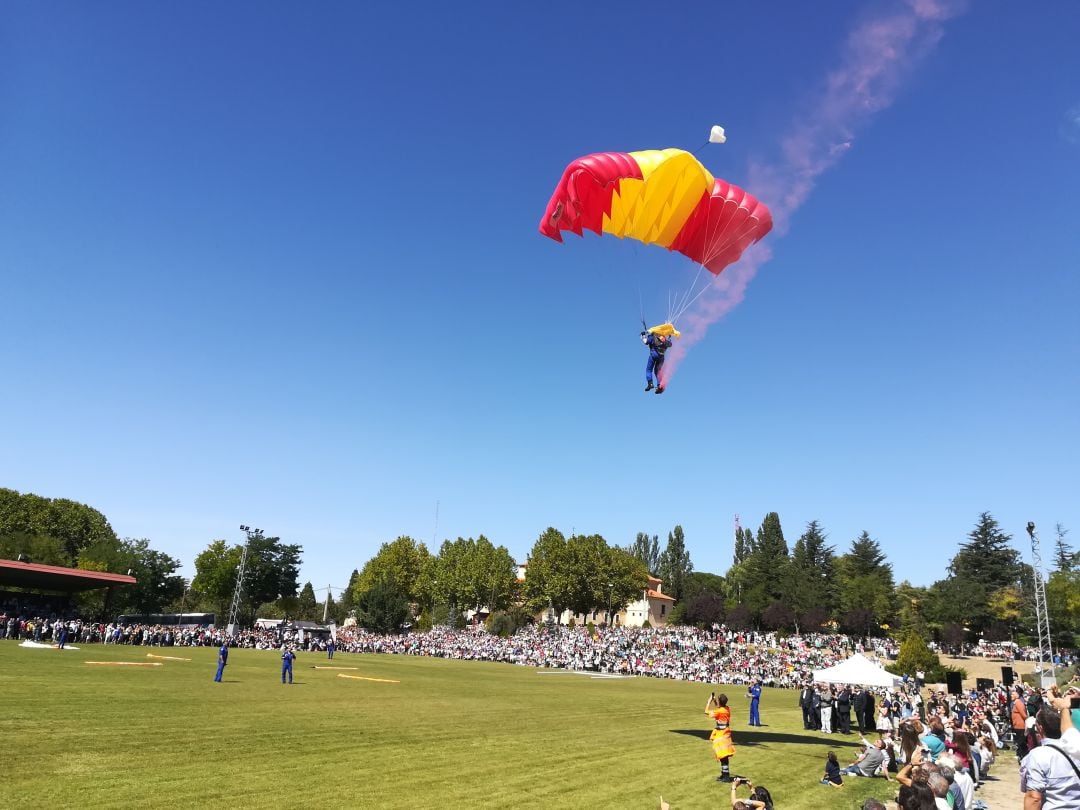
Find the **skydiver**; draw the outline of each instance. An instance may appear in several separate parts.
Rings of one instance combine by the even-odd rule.
[[[648,392],[654,388],[653,375],[655,370],[656,382],[655,394],[662,394],[665,390],[663,379],[660,372],[664,362],[664,354],[672,344],[671,337],[651,333],[647,331],[641,331],[641,340],[649,349],[649,357],[646,368],[646,375],[647,385],[644,391]]]

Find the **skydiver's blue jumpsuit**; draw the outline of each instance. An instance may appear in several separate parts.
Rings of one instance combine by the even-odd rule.
[[[642,340],[649,348],[649,357],[646,368],[646,380],[649,385],[653,385],[653,375],[655,371],[657,385],[662,387],[661,369],[664,362],[664,353],[672,345],[671,338],[661,335],[647,333],[642,336]]]
[[[753,726],[762,726],[759,711],[759,703],[762,690],[760,684],[755,683],[750,688],[748,693],[751,698],[749,713],[749,721],[748,725]]]
[[[292,664],[296,656],[291,650],[285,650],[282,654],[282,684],[286,683],[286,672],[288,676],[288,683],[292,684],[293,680]]]
[[[227,643],[223,643],[219,650],[219,662],[217,672],[214,678],[215,682],[221,682],[224,669],[227,663],[229,650],[228,649]]]

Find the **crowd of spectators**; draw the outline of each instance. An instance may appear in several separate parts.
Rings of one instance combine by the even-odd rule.
[[[417,655],[466,660],[484,660],[529,666],[655,677],[706,683],[748,684],[758,679],[765,687],[798,688],[806,683],[813,670],[826,668],[842,661],[852,652],[863,652],[884,661],[895,658],[899,647],[892,639],[865,639],[839,634],[813,633],[787,636],[757,631],[735,631],[721,626],[707,631],[689,627],[643,628],[566,626],[528,625],[507,638],[488,633],[479,625],[460,630],[438,627],[426,632],[378,634],[353,626],[336,631],[339,651]],[[306,651],[326,650],[329,633],[301,633],[274,627],[243,629],[229,636],[224,628],[88,622],[81,619],[25,617],[0,612],[0,639],[29,639],[42,643],[54,641],[65,624],[69,642],[162,646],[219,646],[225,642],[237,648],[275,649],[284,642]],[[1038,653],[1029,649],[1003,645],[990,651],[979,645],[981,654],[1010,653],[1016,658]]]
[[[842,635],[816,634],[783,637],[772,633],[738,632],[721,627],[713,630],[679,627],[656,629],[630,628],[598,628],[531,625],[504,639],[479,629],[455,630],[439,627],[425,633],[377,634],[353,627],[338,631],[338,648],[343,651],[432,656],[464,660],[484,660],[539,667],[594,671],[601,673],[647,676],[706,683],[748,684],[756,680],[773,687],[795,687],[804,682],[810,671],[835,665],[853,650],[863,651],[868,648],[861,640]],[[875,640],[876,651],[885,656],[895,656],[896,648],[892,641]]]
[[[258,649],[278,649],[284,642],[302,651],[325,651],[328,634],[300,634],[294,631],[275,628],[242,629],[231,635],[223,628],[215,627],[181,626],[87,622],[80,619],[48,619],[37,617],[23,620],[0,613],[0,639],[27,640],[39,643],[56,643],[60,637],[61,628],[67,628],[67,643],[95,643],[153,647],[219,647],[225,642],[231,647]]]

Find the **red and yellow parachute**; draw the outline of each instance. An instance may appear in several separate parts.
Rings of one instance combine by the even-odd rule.
[[[606,152],[583,156],[568,165],[550,200],[539,228],[541,234],[562,242],[562,231],[606,233],[668,248],[681,253],[716,275],[740,258],[745,250],[772,230],[772,217],[768,208],[749,193],[710,174],[691,153],[674,148],[627,153]]]

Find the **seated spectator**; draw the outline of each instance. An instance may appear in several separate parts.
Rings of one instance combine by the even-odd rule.
[[[833,787],[843,787],[843,783],[841,775],[841,771],[836,753],[831,751],[827,755],[824,777],[821,780],[821,784],[829,785]]]
[[[885,754],[883,750],[884,743],[880,740],[866,746],[854,763],[841,771],[841,774],[851,774],[864,777],[872,778],[880,773],[885,776],[887,781],[891,781],[885,766]]]

